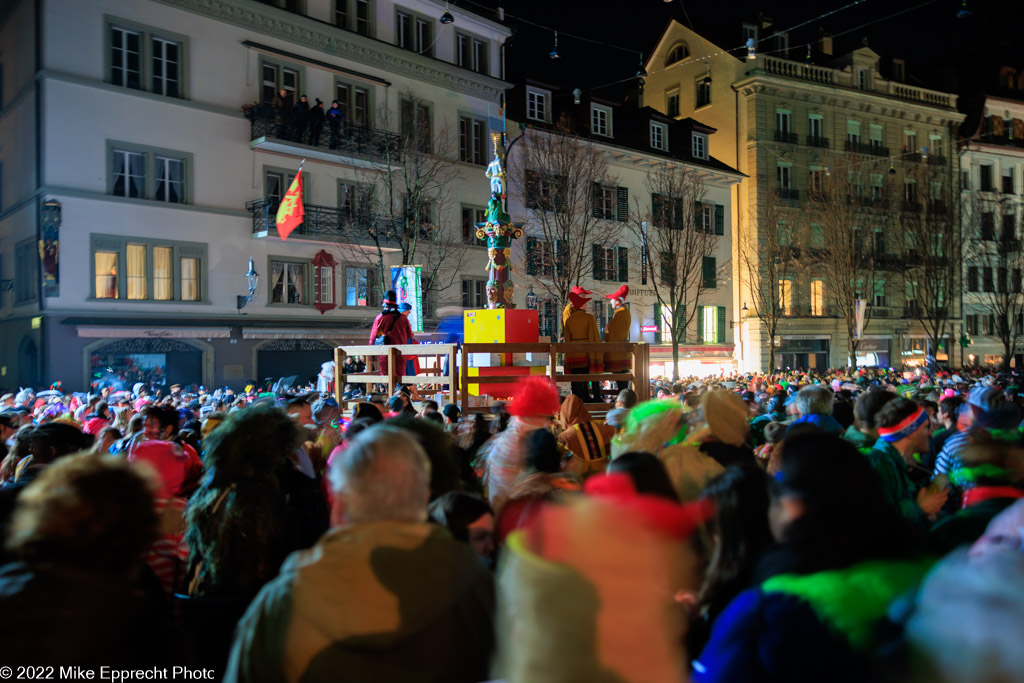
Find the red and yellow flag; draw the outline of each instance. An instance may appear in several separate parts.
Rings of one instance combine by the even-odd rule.
[[[286,240],[290,233],[304,221],[304,207],[302,197],[302,177],[300,169],[280,203],[276,218],[276,228],[282,241]]]

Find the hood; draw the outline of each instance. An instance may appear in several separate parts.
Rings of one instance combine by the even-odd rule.
[[[591,422],[591,417],[582,400],[574,394],[570,394],[563,402],[560,409],[559,416],[563,429],[567,429],[576,424],[587,422]]]
[[[292,642],[326,642],[349,650],[386,651],[410,636],[430,629],[444,616],[475,593],[490,597],[491,578],[468,545],[454,540],[446,529],[435,524],[399,522],[374,522],[332,529],[313,548],[293,555],[282,569],[280,579],[290,584],[293,593],[293,609],[288,638]]]

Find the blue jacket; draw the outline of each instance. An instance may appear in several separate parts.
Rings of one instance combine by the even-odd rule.
[[[829,435],[841,436],[844,430],[838,421],[830,415],[820,414],[810,414],[801,417],[789,424],[789,429],[800,424],[809,424],[817,427]]]

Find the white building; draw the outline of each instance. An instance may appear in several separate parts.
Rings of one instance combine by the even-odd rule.
[[[728,268],[734,231],[731,189],[743,176],[709,154],[709,139],[716,130],[692,119],[674,120],[648,107],[638,108],[633,102],[602,98],[594,93],[577,93],[535,81],[527,81],[509,89],[507,118],[519,124],[509,126],[509,140],[515,140],[518,134],[545,135],[564,112],[571,118],[578,133],[593,143],[607,165],[606,180],[595,191],[593,211],[599,216],[597,234],[613,236],[593,244],[593,263],[585,264],[581,284],[594,293],[588,309],[596,316],[601,332],[613,311],[604,297],[628,283],[632,327],[629,340],[651,343],[651,374],[672,376],[671,336],[651,280],[660,276],[658,264],[643,264],[637,231],[625,225],[653,205],[648,174],[665,165],[691,170],[699,176],[703,185],[702,203],[708,230],[720,235],[714,256],[708,258],[714,285],[702,292],[680,348],[679,375],[703,375],[736,370],[734,330],[738,314],[733,304],[733,280],[720,274]],[[557,255],[557,245],[543,245],[536,214],[543,208],[525,200],[514,181],[510,183],[509,213],[514,220],[523,222],[526,235],[514,245],[516,263],[526,263],[525,252],[531,249],[546,249]],[[539,299],[541,335],[553,335],[565,303],[546,296],[542,285],[534,290]],[[544,279],[544,272],[520,272],[515,275],[517,297],[521,302],[531,284]],[[510,174],[543,173],[544,169],[525,168],[523,155],[512,145],[508,165]]]
[[[400,122],[409,114],[421,125],[462,132],[460,158],[451,161],[464,180],[453,185],[452,203],[432,221],[458,230],[462,209],[485,206],[488,196],[483,171],[488,107],[501,101],[503,44],[511,32],[499,22],[432,0],[223,0],[213,3],[196,0],[26,0],[6,4],[0,23],[0,273],[12,291],[0,299],[0,386],[37,385],[63,379],[65,389],[82,389],[109,376],[237,387],[269,377],[314,375],[335,345],[365,341],[377,307],[367,263],[350,261],[352,236],[340,222],[358,188],[398,140]],[[243,106],[270,100],[281,87],[290,95],[339,101],[348,123],[333,150],[327,125],[313,146],[279,138],[273,119],[243,114]],[[284,243],[273,230],[273,208],[304,158],[306,222]],[[250,301],[240,309],[250,257],[261,279]],[[465,268],[483,269],[485,250],[473,247]],[[458,300],[457,284],[434,303]],[[47,241],[57,229],[57,248]],[[439,21],[449,11],[455,23]]]

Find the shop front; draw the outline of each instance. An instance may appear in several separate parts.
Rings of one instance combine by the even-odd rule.
[[[830,337],[826,335],[782,335],[776,355],[775,365],[777,370],[797,370],[802,371],[827,369],[829,365]]]
[[[933,354],[931,338],[924,335],[907,336],[905,345],[901,352],[901,357],[904,367],[926,367],[932,362],[932,358],[941,366],[948,366],[950,362],[948,351],[953,348],[952,339],[946,336],[940,343]]]
[[[734,346],[713,344],[703,345],[690,345],[680,344],[679,349],[678,377],[705,377],[715,375],[731,374],[736,371],[736,363],[733,356]],[[672,345],[655,345],[650,347],[650,377],[673,377]]]
[[[890,367],[892,337],[887,336],[873,336],[862,338],[857,345],[856,354],[857,367]]]

